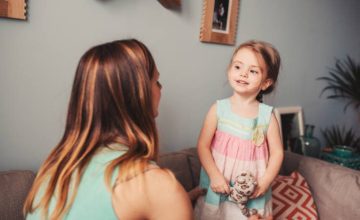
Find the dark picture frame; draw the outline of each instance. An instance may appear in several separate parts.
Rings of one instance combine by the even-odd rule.
[[[274,110],[275,117],[277,118],[279,126],[281,136],[283,144],[285,150],[292,150],[294,141],[297,138],[304,135],[304,120],[302,107],[298,106],[290,106],[286,107],[276,107]]]

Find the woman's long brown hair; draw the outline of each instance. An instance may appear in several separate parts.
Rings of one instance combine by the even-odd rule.
[[[120,180],[125,180],[131,173],[142,171],[149,160],[157,160],[158,152],[158,138],[153,109],[151,87],[151,80],[154,76],[156,69],[153,57],[145,45],[134,39],[116,41],[93,47],[84,54],[78,64],[70,98],[64,135],[59,143],[52,151],[41,167],[26,200],[24,208],[24,214],[31,213],[40,207],[43,217],[53,219],[61,219],[65,214],[73,202],[84,169],[98,148],[114,142],[126,145],[129,149],[124,155],[114,160],[106,167],[105,176],[106,184],[110,187],[110,179],[115,169],[121,164]],[[52,213],[48,213],[50,201],[56,194],[56,203]]]

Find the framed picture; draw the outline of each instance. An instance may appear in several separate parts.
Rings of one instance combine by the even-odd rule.
[[[26,0],[0,0],[0,17],[10,18],[17,19],[25,20],[27,19],[26,12]]]
[[[235,43],[238,15],[239,5],[239,0],[203,0],[203,11],[201,28],[200,33],[200,41],[204,42],[234,45]]]
[[[295,138],[299,137],[304,135],[304,123],[302,107],[298,106],[290,106],[288,107],[278,107],[274,109],[274,112],[277,119],[279,123],[279,126],[282,139],[285,150],[292,150],[292,148]]]
[[[181,0],[158,0],[158,2],[166,8],[171,9],[179,9],[181,6]]]

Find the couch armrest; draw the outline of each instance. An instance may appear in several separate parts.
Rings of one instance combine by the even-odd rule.
[[[160,167],[168,169],[172,171],[177,179],[185,189],[187,191],[189,191],[198,185],[199,181],[200,167],[200,163],[197,154],[196,148],[187,148],[182,150],[168,153],[160,155],[158,163]]]
[[[288,151],[284,151],[284,158],[280,171],[280,175],[290,175],[292,171],[298,170],[298,169],[300,162],[304,157],[304,156]]]
[[[17,220],[24,219],[22,214],[22,210],[25,199],[32,185],[35,175],[32,171],[8,171],[4,172],[0,172],[0,211],[1,215],[0,219],[12,219]]]
[[[317,207],[320,219],[360,219],[360,212],[359,208],[360,200],[360,171],[355,170],[340,166],[340,165],[333,164],[317,159],[304,156],[299,165],[298,170],[304,177],[309,185]]]
[[[172,152],[160,155],[159,159],[158,164],[161,168],[165,168],[168,169],[173,172],[175,176],[177,179],[185,189],[187,191],[189,191],[193,186],[193,181],[190,168],[189,162],[187,156],[179,151],[175,151],[177,152]]]

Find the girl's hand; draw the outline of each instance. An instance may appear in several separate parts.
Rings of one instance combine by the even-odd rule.
[[[197,198],[201,196],[206,194],[206,189],[203,189],[198,186],[188,192],[188,195],[191,201],[193,202],[197,200]]]
[[[260,215],[258,214],[254,215],[253,215],[248,218],[248,220],[261,220],[262,219]]]
[[[259,179],[258,182],[258,184],[254,192],[251,196],[250,198],[253,199],[264,195],[268,189],[271,183],[271,182],[269,183],[267,182],[263,179]]]
[[[213,192],[225,194],[229,194],[230,192],[229,184],[228,183],[222,174],[217,174],[216,176],[210,177],[210,186]]]

